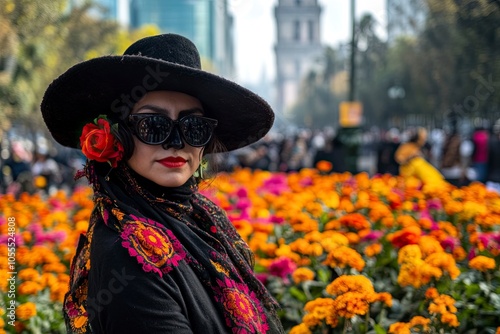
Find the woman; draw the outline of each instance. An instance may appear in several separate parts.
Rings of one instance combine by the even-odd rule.
[[[408,142],[400,145],[394,155],[396,162],[400,165],[399,170],[399,174],[404,177],[415,177],[419,179],[428,186],[435,187],[440,187],[447,184],[439,171],[426,160],[422,151],[422,148],[425,144],[427,140],[427,131],[423,128],[418,128],[411,136]]]
[[[196,190],[207,154],[233,150],[250,144],[262,138],[273,125],[274,115],[268,104],[250,91],[227,80],[201,70],[199,54],[194,45],[184,37],[172,33],[140,39],[128,48],[122,56],[104,56],[75,65],[53,82],[46,91],[41,107],[44,119],[54,138],[63,145],[82,149],[88,160],[80,176],[85,175],[93,186],[95,207],[91,216],[88,232],[81,236],[71,270],[70,289],[65,298],[64,311],[68,332],[73,333],[282,333],[283,329],[276,314],[277,304],[253,273],[253,255],[221,209]]]

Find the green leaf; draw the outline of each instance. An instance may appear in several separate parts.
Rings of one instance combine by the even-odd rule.
[[[289,289],[290,294],[294,297],[300,301],[304,303],[307,301],[307,298],[305,293],[296,287],[294,286]]]
[[[376,334],[387,334],[387,333],[383,327],[378,324],[376,324],[375,326],[374,324],[374,329]]]

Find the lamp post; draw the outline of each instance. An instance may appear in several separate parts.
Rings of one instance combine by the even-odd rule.
[[[352,34],[351,39],[350,67],[348,100],[341,103],[339,112],[340,114],[340,127],[338,135],[340,140],[345,148],[346,156],[345,158],[347,170],[353,174],[358,172],[358,165],[359,149],[361,142],[361,128],[358,126],[361,124],[362,114],[362,104],[355,100],[355,85],[356,63],[357,38],[356,33],[355,10],[356,1],[355,0],[351,0],[351,6],[350,10]]]

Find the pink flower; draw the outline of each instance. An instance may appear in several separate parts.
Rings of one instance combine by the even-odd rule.
[[[280,277],[286,281],[288,280],[288,276],[290,275],[296,270],[297,266],[290,258],[286,257],[281,257],[273,261],[269,267],[269,273],[274,276]]]

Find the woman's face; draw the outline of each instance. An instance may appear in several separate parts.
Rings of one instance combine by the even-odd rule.
[[[194,173],[200,164],[200,160],[202,155],[203,147],[193,147],[186,143],[175,127],[166,143],[157,145],[152,145],[146,144],[141,141],[134,135],[134,150],[132,155],[128,162],[129,167],[142,176],[164,187],[177,187],[183,185]],[[147,93],[142,99],[135,104],[131,114],[152,113],[157,113],[162,114],[174,120],[190,114],[202,115],[203,111],[201,103],[198,99],[189,95],[182,93],[170,91],[157,91]]]

